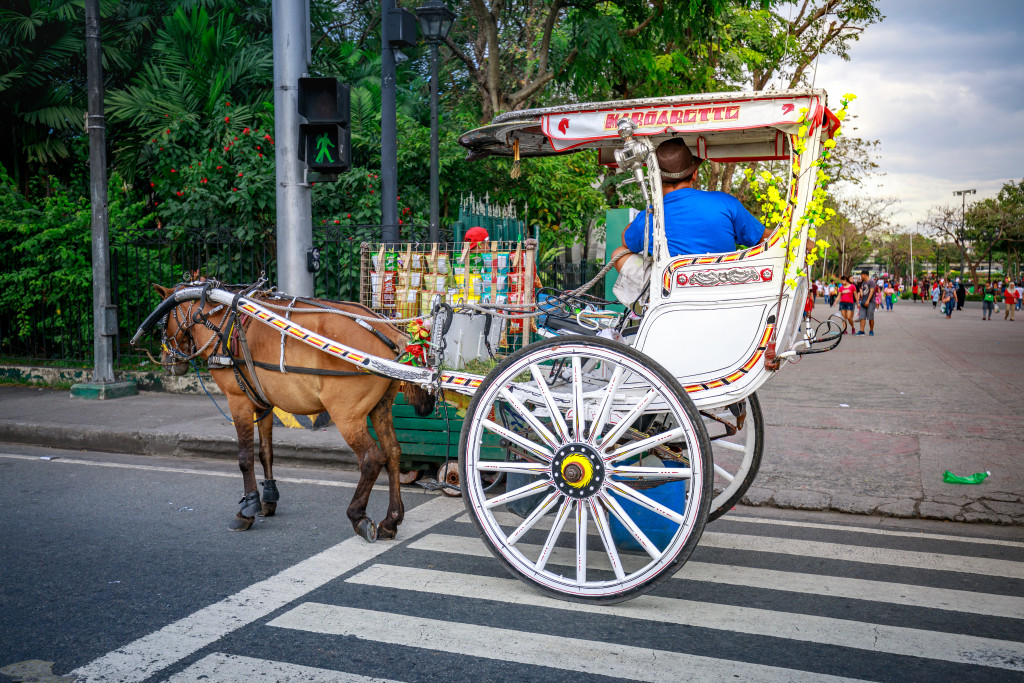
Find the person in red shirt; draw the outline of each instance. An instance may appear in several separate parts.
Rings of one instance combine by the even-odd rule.
[[[912,287],[912,300],[915,304],[918,300],[919,288],[917,281],[915,280]]]
[[[855,303],[856,287],[852,282],[849,275],[844,275],[840,278],[842,283],[839,289],[839,308],[841,314],[848,324],[848,329],[843,333],[852,333],[854,326],[853,316]]]
[[[1014,282],[1006,282],[1004,285],[1004,291],[1003,291],[1005,307],[1004,320],[1014,321],[1015,304],[1018,296]]]

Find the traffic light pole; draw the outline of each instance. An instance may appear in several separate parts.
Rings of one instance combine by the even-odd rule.
[[[382,20],[382,72],[381,95],[381,190],[382,242],[399,242],[400,237],[397,210],[397,119],[396,74],[394,48],[391,43],[389,12],[395,8],[395,0],[381,0]]]
[[[307,72],[309,61],[309,41],[308,0],[272,0],[275,130],[276,192],[278,288],[291,295],[314,296],[314,274],[307,268],[306,253],[312,246],[311,193],[305,177],[306,164],[299,159],[300,118],[298,112],[298,79]]]

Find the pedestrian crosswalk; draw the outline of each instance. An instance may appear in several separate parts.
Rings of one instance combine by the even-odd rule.
[[[1024,680],[1024,543],[1014,541],[759,517],[740,514],[709,525],[690,561],[672,578],[640,598],[610,606],[554,600],[511,577],[488,551],[468,516],[451,506],[459,502],[437,500],[414,510],[402,542],[367,550],[351,544],[315,560],[320,572],[307,591],[296,589],[250,620],[233,636],[207,640],[151,681],[291,681],[365,683],[370,681],[589,680],[683,681]],[[576,562],[574,541],[571,537],[550,556],[549,568],[571,573]],[[546,538],[546,519],[520,541],[527,556]],[[499,511],[497,521],[514,529],[521,519]],[[78,680],[125,680],[106,670],[103,676]],[[624,562],[645,562],[645,556],[622,555]],[[438,514],[433,525],[422,515]]]

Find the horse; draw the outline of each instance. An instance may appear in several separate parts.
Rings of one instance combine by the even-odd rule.
[[[293,414],[310,415],[326,411],[358,458],[360,477],[346,513],[356,534],[369,541],[394,538],[404,515],[399,482],[400,449],[390,410],[400,389],[420,417],[433,413],[435,396],[419,386],[361,371],[351,364],[298,342],[263,324],[234,313],[231,308],[202,300],[182,302],[168,312],[164,326],[161,364],[178,376],[188,372],[192,357],[207,359],[212,378],[226,398],[238,438],[238,463],[243,476],[244,491],[238,512],[228,525],[232,531],[249,531],[257,515],[274,516],[280,496],[273,474],[272,419],[269,414],[275,406]],[[310,331],[379,357],[395,357],[408,341],[409,336],[382,318],[363,322],[325,310],[331,308],[362,316],[378,315],[360,304],[255,293],[246,296],[265,305],[290,306],[289,317]],[[385,518],[377,525],[365,514],[370,492],[383,467],[389,476],[389,505]],[[262,501],[257,490],[254,462],[254,420],[259,436],[259,456],[264,476]],[[170,289],[154,284],[155,291],[165,300],[185,284]],[[381,444],[377,445],[367,429],[368,415]]]

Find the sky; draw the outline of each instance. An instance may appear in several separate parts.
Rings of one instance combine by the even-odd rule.
[[[892,223],[909,231],[923,221],[930,207],[938,205],[960,206],[961,198],[953,196],[953,190],[977,189],[967,202],[995,196],[1005,181],[1024,179],[1024,0],[881,0],[878,5],[887,19],[868,28],[850,50],[850,62],[829,55],[821,56],[816,73],[816,86],[828,90],[831,108],[838,108],[840,95],[851,91],[859,97],[851,104],[850,112],[859,115],[850,134],[881,141],[880,170],[886,175],[856,191],[896,197],[901,201]]]

